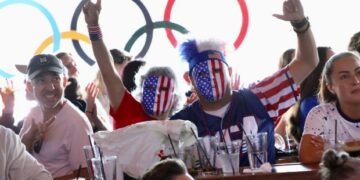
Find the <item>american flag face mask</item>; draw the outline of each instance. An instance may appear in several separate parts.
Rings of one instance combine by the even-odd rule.
[[[149,115],[153,115],[158,116],[168,111],[172,104],[174,92],[174,80],[168,77],[164,76],[149,76],[144,80],[143,85],[142,101],[142,105],[144,109]]]
[[[229,80],[224,70],[227,66],[223,67],[225,65],[222,61],[218,60],[211,59],[209,60],[203,61],[197,64],[194,68],[192,72],[192,77],[194,78],[195,84],[200,95],[210,102],[214,102],[221,99],[224,96],[226,88],[227,85]]]

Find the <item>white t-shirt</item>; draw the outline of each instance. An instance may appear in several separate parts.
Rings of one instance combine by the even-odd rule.
[[[21,142],[18,136],[9,129],[0,126],[0,180],[15,180],[26,179],[47,180],[51,180],[52,178],[49,172],[40,164],[26,151],[25,146]]]
[[[49,126],[45,136],[40,153],[33,152],[32,154],[39,162],[43,164],[48,171],[50,171],[53,177],[58,177],[70,174],[75,170],[77,170],[80,164],[83,168],[87,166],[83,149],[83,145],[89,145],[88,135],[93,133],[89,121],[84,113],[83,113],[70,102],[66,101],[63,107],[56,115],[54,122]],[[30,112],[24,121],[23,129],[21,130],[20,134],[27,131],[34,120],[37,122],[43,122],[43,116],[40,106],[35,106]]]
[[[338,141],[345,141],[360,140],[360,121],[358,122],[350,121],[341,111],[336,105],[336,103],[325,103],[327,104],[322,104],[312,108],[307,117],[305,123],[303,135],[307,134],[314,135],[321,135],[319,136],[326,135],[324,136],[331,139],[331,140],[335,139],[335,125],[337,128],[337,137]]]

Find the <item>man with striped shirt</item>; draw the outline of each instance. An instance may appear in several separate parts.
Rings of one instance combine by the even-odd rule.
[[[189,73],[192,84],[199,98],[200,99],[173,116],[170,119],[184,119],[192,121],[198,128],[199,137],[219,135],[227,142],[234,140],[243,139],[243,142],[240,165],[248,165],[246,150],[246,146],[244,146],[244,135],[260,132],[267,132],[268,136],[268,162],[275,163],[274,133],[274,120],[295,103],[299,95],[299,85],[312,71],[316,67],[318,60],[316,45],[310,27],[309,21],[305,18],[302,6],[299,0],[290,0],[283,3],[284,15],[276,14],[273,16],[286,21],[290,21],[297,35],[298,43],[298,47],[296,51],[296,56],[290,64],[272,75],[246,89],[242,89],[238,91],[232,91],[230,83],[230,71],[225,56],[225,43],[212,39],[189,39],[180,45],[181,56],[189,63]]]

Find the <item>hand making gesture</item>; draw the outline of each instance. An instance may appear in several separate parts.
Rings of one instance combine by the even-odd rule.
[[[101,9],[101,0],[97,0],[95,4],[89,0],[84,4],[83,10],[85,18],[85,20],[88,26],[97,26],[99,21],[99,16]]]
[[[33,118],[32,120],[30,128],[26,132],[22,133],[21,139],[24,144],[25,144],[26,148],[29,152],[32,152],[33,150],[37,153],[39,153],[41,149],[42,143],[46,135],[46,133],[50,125],[54,122],[55,118],[55,116],[53,116],[47,120],[43,122],[35,122],[35,120]]]
[[[283,14],[273,14],[273,16],[283,20],[286,21],[291,21],[295,22],[303,20],[305,18],[304,13],[304,11],[301,3],[300,0],[285,0],[283,3]]]

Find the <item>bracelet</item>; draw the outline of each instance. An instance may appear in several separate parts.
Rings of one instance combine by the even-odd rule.
[[[101,30],[99,26],[88,26],[88,29],[90,40],[93,41],[101,40],[102,38],[102,34]]]
[[[307,17],[304,18],[300,21],[296,22],[292,21],[290,22],[292,26],[294,31],[299,34],[301,34],[305,32],[309,29],[310,25],[310,22],[309,22]]]
[[[302,34],[306,32],[310,27],[310,23],[309,22],[305,25],[307,26],[303,29],[302,30],[294,28],[292,29],[298,34]]]

